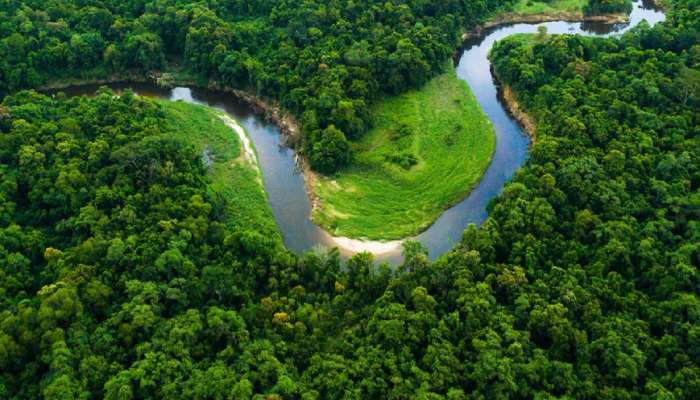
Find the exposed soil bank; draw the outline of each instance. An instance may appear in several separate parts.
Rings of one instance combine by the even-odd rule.
[[[500,93],[509,113],[519,122],[523,129],[531,138],[531,145],[534,144],[535,138],[535,125],[531,118],[521,107],[512,89],[508,84],[501,84],[501,89]]]
[[[253,148],[251,142],[249,138],[246,134],[243,128],[239,125],[237,121],[230,117],[226,114],[222,113],[221,118],[226,125],[236,133],[239,139],[243,146],[242,152],[241,156],[248,162],[257,170],[259,171],[257,157]]]
[[[380,256],[400,251],[404,242],[407,239],[388,241],[384,242],[380,241],[371,241],[347,238],[345,237],[331,237],[335,244],[340,248],[353,253],[370,252],[376,256]]]
[[[491,67],[491,71],[498,90],[498,95],[502,100],[509,114],[516,119],[523,130],[530,138],[530,146],[534,145],[536,137],[536,129],[534,121],[531,117],[520,105],[514,92],[511,87],[500,79],[492,65]]]

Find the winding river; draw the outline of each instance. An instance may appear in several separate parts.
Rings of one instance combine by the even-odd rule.
[[[499,97],[487,56],[494,42],[516,33],[536,33],[539,26],[545,26],[549,34],[579,34],[605,36],[623,33],[645,19],[651,26],[665,19],[662,12],[639,0],[635,4],[628,23],[609,25],[599,23],[557,22],[514,24],[496,27],[484,31],[480,38],[466,42],[456,67],[458,76],[467,82],[495,128],[497,142],[493,160],[476,188],[461,202],[444,212],[431,227],[415,238],[428,248],[432,260],[449,250],[460,240],[464,229],[470,224],[480,224],[486,219],[488,202],[499,194],[505,184],[527,158],[529,140],[515,120],[509,115]],[[270,204],[287,247],[296,253],[316,249],[338,247],[344,257],[358,250],[373,251],[379,260],[397,263],[402,259],[400,242],[380,243],[374,242],[369,243],[333,237],[310,221],[311,204],[304,188],[303,176],[296,167],[294,152],[283,145],[278,128],[255,114],[248,105],[228,94],[195,88],[178,87],[173,89],[162,89],[153,84],[111,84],[114,90],[129,88],[142,95],[178,100],[207,105],[224,111],[236,118],[248,133],[256,148]],[[68,95],[93,94],[97,88],[96,84],[62,89]]]

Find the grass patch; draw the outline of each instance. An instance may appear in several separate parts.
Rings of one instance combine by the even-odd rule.
[[[492,22],[502,22],[526,20],[532,22],[556,19],[582,19],[587,16],[609,16],[611,22],[625,20],[620,18],[625,15],[628,15],[632,8],[632,0],[624,0],[627,5],[619,4],[611,8],[609,4],[606,6],[609,11],[597,11],[587,10],[590,0],[556,0],[548,1],[526,0],[517,0],[511,5],[504,5],[501,10],[497,11],[491,19]],[[619,6],[618,11],[613,11]]]
[[[221,118],[220,111],[211,108],[178,101],[156,100],[165,112],[173,134],[179,139],[188,144],[194,146],[199,155],[207,153],[210,164],[209,170],[210,182],[209,189],[216,195],[226,199],[226,221],[231,227],[253,228],[271,237],[276,237],[281,243],[281,237],[272,213],[262,182],[262,176],[257,164],[253,165],[242,155],[242,145],[235,131],[227,126]]]
[[[554,15],[561,12],[572,13],[578,13],[583,14],[584,7],[588,4],[588,0],[556,0],[550,1],[518,0],[509,11],[514,14],[525,15],[533,14]]]
[[[525,46],[529,47],[533,46],[539,42],[544,41],[548,35],[545,31],[545,35],[543,36],[539,33],[516,33],[508,36],[506,40],[517,42],[521,46]],[[491,54],[489,54],[489,60],[491,60]]]
[[[463,199],[477,183],[489,164],[495,147],[495,134],[491,125],[466,83],[457,77],[451,65],[447,72],[433,79],[421,89],[383,100],[373,106],[374,128],[355,144],[355,154],[351,166],[332,176],[319,177],[315,189],[322,205],[313,215],[314,220],[334,235],[377,240],[403,238],[414,235],[427,228],[445,209]]]

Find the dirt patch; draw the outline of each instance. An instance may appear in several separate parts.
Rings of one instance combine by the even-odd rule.
[[[535,125],[531,118],[521,107],[512,89],[509,85],[504,85],[502,88],[502,96],[506,104],[508,110],[519,122],[534,142],[535,138]]]
[[[405,240],[386,241],[388,242],[353,239],[345,237],[332,237],[335,245],[352,253],[369,252],[375,255],[382,255],[400,251]]]
[[[496,82],[499,96],[503,101],[509,114],[517,120],[525,132],[527,133],[531,140],[530,145],[534,144],[536,137],[536,127],[532,118],[522,107],[518,101],[514,92],[510,86],[502,81],[495,72],[492,66],[491,71]]]

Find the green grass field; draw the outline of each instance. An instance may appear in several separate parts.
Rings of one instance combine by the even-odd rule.
[[[556,14],[561,12],[574,13],[583,13],[584,7],[588,4],[588,0],[554,0],[550,2],[529,0],[518,0],[513,6],[509,13],[522,15],[529,14]]]
[[[454,68],[450,67],[448,71],[430,81],[420,90],[383,100],[372,108],[376,126],[355,145],[354,159],[351,166],[332,176],[318,178],[315,189],[322,206],[314,212],[313,219],[334,235],[377,240],[397,239],[412,236],[427,228],[445,209],[463,199],[477,183],[489,164],[495,147],[495,135],[491,125],[466,83],[457,78]]]
[[[166,114],[174,135],[183,141],[195,147],[196,151],[202,155],[206,147],[212,163],[209,169],[210,180],[210,190],[223,196],[227,201],[227,221],[229,225],[257,229],[270,237],[281,238],[262,183],[262,176],[257,164],[253,165],[241,153],[242,146],[236,132],[225,124],[219,111],[207,107],[190,104],[180,101],[157,100]]]

